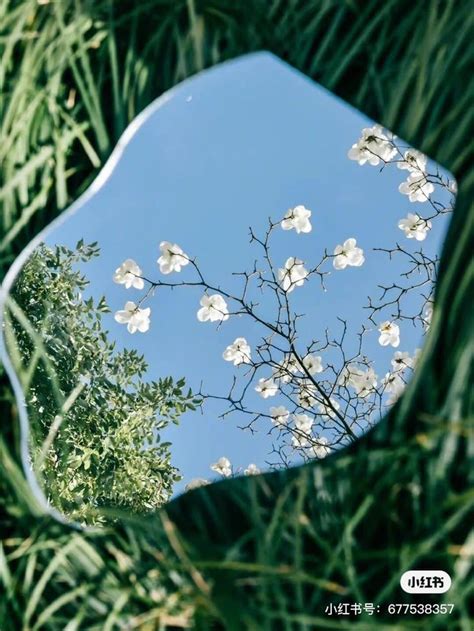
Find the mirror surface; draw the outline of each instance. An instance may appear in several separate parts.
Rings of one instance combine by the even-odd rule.
[[[85,523],[101,523],[97,507],[114,505],[139,512],[152,510],[183,490],[226,477],[290,466],[335,453],[372,427],[399,397],[414,369],[430,320],[437,261],[456,190],[452,175],[272,55],[260,53],[221,65],[188,80],[154,103],[133,123],[95,185],[23,255],[6,282],[9,293],[4,311],[4,341],[14,378],[23,395],[22,414],[29,424],[27,465],[51,505],[70,518]]]

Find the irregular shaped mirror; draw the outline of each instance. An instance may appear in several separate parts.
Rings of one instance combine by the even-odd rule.
[[[274,57],[261,52],[217,67],[185,82],[150,106],[131,126],[93,187],[21,256],[7,278],[4,299],[4,344],[22,413],[26,468],[51,505],[70,518],[89,525],[103,521],[99,508],[110,505],[140,512],[152,511],[181,491],[232,475],[246,475],[326,457],[352,442],[376,423],[401,394],[412,373],[430,321],[438,255],[455,194],[454,179],[422,154]]]

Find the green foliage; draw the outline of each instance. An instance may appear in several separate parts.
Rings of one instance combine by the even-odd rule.
[[[92,297],[84,297],[89,283],[78,267],[100,254],[96,243],[85,245],[81,240],[73,251],[61,245],[51,249],[44,245],[37,248],[25,266],[14,287],[12,315],[14,330],[9,333],[10,349],[22,364],[16,367],[22,377],[31,425],[31,448],[33,465],[53,506],[74,519],[90,524],[103,520],[98,509],[105,506],[113,506],[139,513],[153,511],[169,499],[175,481],[180,479],[179,472],[171,463],[170,443],[161,441],[159,432],[171,422],[178,423],[182,413],[196,404],[190,392],[183,394],[184,379],[175,383],[170,377],[152,383],[144,380],[148,364],[135,350],[116,350],[103,327],[102,315],[109,312],[104,296],[95,302]],[[43,340],[40,348],[37,343],[38,335]]]
[[[395,411],[352,449],[324,463],[282,473],[224,482],[188,493],[148,520],[124,518],[103,532],[77,533],[41,513],[18,465],[18,442],[15,402],[5,378],[1,388],[2,430],[0,441],[0,524],[3,546],[0,556],[0,627],[2,631],[35,630],[195,629],[306,630],[313,629],[471,631],[472,573],[472,465],[472,403],[469,378],[472,349],[471,303],[473,170],[470,166],[472,78],[472,3],[466,1],[358,0],[156,0],[65,0],[47,3],[30,0],[8,0],[0,5],[0,90],[3,223],[0,236],[0,263],[3,273],[31,238],[89,185],[130,120],[164,90],[206,66],[257,49],[271,50],[451,170],[458,180],[459,194],[443,254],[433,320],[416,375]],[[398,587],[399,570],[408,566],[445,568],[456,579],[443,601],[456,603],[453,616],[392,617],[384,611],[369,618],[327,619],[322,604],[339,601],[410,602]],[[163,586],[169,597],[160,600]]]

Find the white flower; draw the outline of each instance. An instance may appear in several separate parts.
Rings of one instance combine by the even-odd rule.
[[[124,284],[127,289],[131,287],[138,289],[143,289],[144,285],[144,280],[140,277],[143,271],[133,259],[126,259],[115,271],[113,278],[114,282],[120,284]]]
[[[300,391],[298,395],[298,402],[301,407],[308,409],[312,408],[316,404],[316,399],[317,391],[314,385],[308,380],[306,380],[302,383]]]
[[[405,387],[405,383],[401,378],[399,373],[387,373],[382,381],[383,390],[391,395],[387,400],[386,405],[393,405],[398,399],[402,393]]]
[[[408,149],[404,154],[404,160],[398,162],[398,168],[403,170],[407,170],[410,172],[414,172],[425,173],[427,161],[427,157],[419,151],[412,149]]]
[[[254,389],[265,399],[276,395],[278,391],[278,387],[272,378],[260,378],[257,385]]]
[[[318,406],[318,412],[322,415],[333,419],[337,418],[336,411],[339,411],[340,407],[339,403],[335,400],[331,398],[330,401],[330,405],[321,403]]]
[[[456,193],[457,195],[458,189],[457,182],[454,180],[449,180],[447,187],[450,192],[455,195]]]
[[[301,286],[308,275],[308,271],[304,267],[303,261],[293,257],[289,257],[285,263],[285,267],[278,270],[278,278],[282,286],[283,290],[289,293],[297,286]]]
[[[424,202],[428,201],[430,195],[434,190],[434,185],[430,182],[429,182],[424,174],[417,171],[410,173],[406,181],[401,183],[398,190],[404,195],[408,195],[410,202]]]
[[[347,386],[351,386],[359,397],[365,397],[371,393],[377,386],[377,376],[372,368],[369,368],[365,371],[361,370],[354,366],[348,365],[345,369],[341,376],[342,383]]]
[[[164,274],[168,274],[172,272],[180,272],[182,267],[189,263],[189,259],[187,256],[179,246],[163,240],[160,244],[161,255],[158,259],[157,262],[160,268],[160,272]]]
[[[133,334],[137,331],[144,333],[144,332],[148,331],[150,324],[150,317],[151,310],[150,308],[142,309],[138,308],[134,302],[128,301],[125,305],[124,310],[120,310],[115,313],[114,319],[121,324],[127,324],[127,328],[130,333]]]
[[[407,217],[400,220],[398,224],[399,228],[404,231],[406,237],[410,239],[414,238],[418,241],[422,241],[426,238],[427,234],[432,227],[431,221],[422,219],[418,214],[408,213]]]
[[[188,491],[205,486],[209,484],[209,481],[203,478],[195,478],[190,481],[185,487],[185,491]]]
[[[361,372],[359,376],[357,377],[354,385],[354,389],[357,395],[361,397],[365,397],[371,393],[375,389],[377,385],[377,376],[372,368],[368,368],[366,372]]]
[[[295,427],[298,431],[304,434],[309,434],[313,425],[313,419],[306,414],[294,414],[293,419]]]
[[[288,383],[292,380],[292,375],[297,373],[300,369],[299,364],[296,359],[293,355],[288,355],[284,357],[284,358],[273,371],[273,378],[284,383]]]
[[[377,376],[373,369],[374,368],[368,368],[365,372],[361,372],[357,378],[354,387],[357,395],[361,397],[365,397],[371,393],[376,388],[377,384]]]
[[[294,414],[293,417],[295,427],[297,431],[292,436],[291,442],[293,447],[298,448],[303,448],[308,446],[309,442],[310,434],[313,423],[313,421],[308,415],[304,414]]]
[[[381,384],[385,392],[394,393],[401,393],[405,386],[405,383],[398,372],[388,372],[382,380]]]
[[[312,229],[311,222],[310,224],[311,211],[303,205],[299,205],[294,208],[287,211],[284,218],[281,222],[281,226],[283,230],[288,230],[295,229],[297,233],[309,233]]]
[[[424,327],[425,325],[425,330],[429,330],[431,322],[433,313],[433,302],[429,301],[428,301],[424,309],[423,314],[423,318],[422,316]]]
[[[337,383],[344,386],[352,386],[353,378],[358,375],[361,371],[352,364],[345,365],[338,378]]]
[[[226,348],[223,354],[224,360],[233,362],[234,366],[240,365],[242,363],[250,363],[251,359],[251,351],[250,347],[245,338],[241,337],[235,339],[233,343]]]
[[[289,411],[283,406],[279,406],[275,407],[270,407],[270,414],[272,421],[272,423],[278,427],[282,427],[286,425],[288,421],[289,415]]]
[[[416,348],[413,357],[413,368],[415,368],[419,360],[421,353],[421,348]]]
[[[376,166],[382,161],[387,162],[391,160],[395,155],[397,151],[393,144],[388,139],[380,125],[376,125],[371,128],[363,128],[361,137],[351,148],[348,153],[348,157],[352,160],[356,160],[361,166],[367,162],[371,165]]]
[[[210,469],[216,472],[225,477],[228,477],[232,475],[231,463],[228,458],[224,457],[220,457],[218,461],[210,466]]]
[[[391,364],[394,371],[399,372],[403,372],[407,368],[414,368],[415,363],[414,358],[410,357],[409,353],[407,352],[396,351],[391,361]]]
[[[260,469],[254,464],[252,463],[248,465],[248,467],[244,470],[244,474],[247,475],[256,475],[260,473],[261,472]]]
[[[312,439],[316,442],[308,448],[308,455],[321,459],[325,457],[331,453],[331,447],[329,446],[329,442],[327,438],[323,436]]]
[[[303,364],[311,376],[312,375],[323,371],[322,361],[320,356],[316,356],[309,353],[303,360]]]
[[[273,378],[282,382],[283,383],[288,383],[292,380],[292,375],[296,374],[300,372],[304,372],[301,367],[299,362],[294,355],[286,355],[282,361],[278,365],[273,372]],[[309,353],[302,361],[303,365],[309,373],[311,375],[322,372],[323,369],[321,357]]]
[[[209,295],[205,294],[200,301],[201,307],[196,314],[199,321],[204,322],[209,321],[213,322],[218,321],[224,321],[229,318],[229,314],[227,305],[223,297],[218,294]]]
[[[398,325],[393,322],[386,321],[380,324],[378,329],[380,333],[379,340],[380,345],[385,346],[390,345],[394,347],[398,347],[400,343],[400,330]]]
[[[333,261],[334,268],[337,270],[345,269],[348,265],[359,267],[364,263],[365,259],[362,248],[356,247],[357,242],[355,238],[349,238],[341,245],[337,245],[334,251],[335,257]]]
[[[387,406],[391,406],[395,404],[399,397],[400,397],[401,394],[402,393],[397,391],[397,392],[392,393],[387,400],[386,403]]]
[[[308,435],[298,434],[294,434],[291,439],[291,443],[294,448],[296,449],[300,449],[308,447],[309,443],[309,437]]]

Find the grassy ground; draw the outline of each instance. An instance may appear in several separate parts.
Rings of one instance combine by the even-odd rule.
[[[326,461],[287,472],[225,482],[187,494],[145,521],[125,516],[113,530],[83,533],[55,522],[37,507],[19,466],[15,403],[4,374],[0,386],[2,417],[0,441],[0,631],[27,629],[159,629],[163,628],[230,629],[471,629],[468,605],[473,596],[472,561],[473,474],[468,457],[473,451],[472,410],[468,384],[472,346],[472,324],[469,317],[469,285],[472,281],[472,171],[468,170],[472,121],[468,114],[473,90],[468,69],[472,62],[472,14],[469,1],[341,0],[143,0],[139,3],[126,0],[3,0],[0,4],[1,215],[0,264],[2,275],[30,239],[90,184],[129,121],[163,90],[202,68],[252,50],[270,49],[440,162],[457,176],[460,192],[443,253],[434,319],[417,374],[397,408],[352,449]],[[400,616],[387,614],[387,603],[413,602],[398,587],[399,574],[411,567],[445,568],[454,578],[449,593],[432,601],[454,603],[451,616]],[[380,604],[380,613],[351,618],[326,616],[325,606],[342,601]]]

